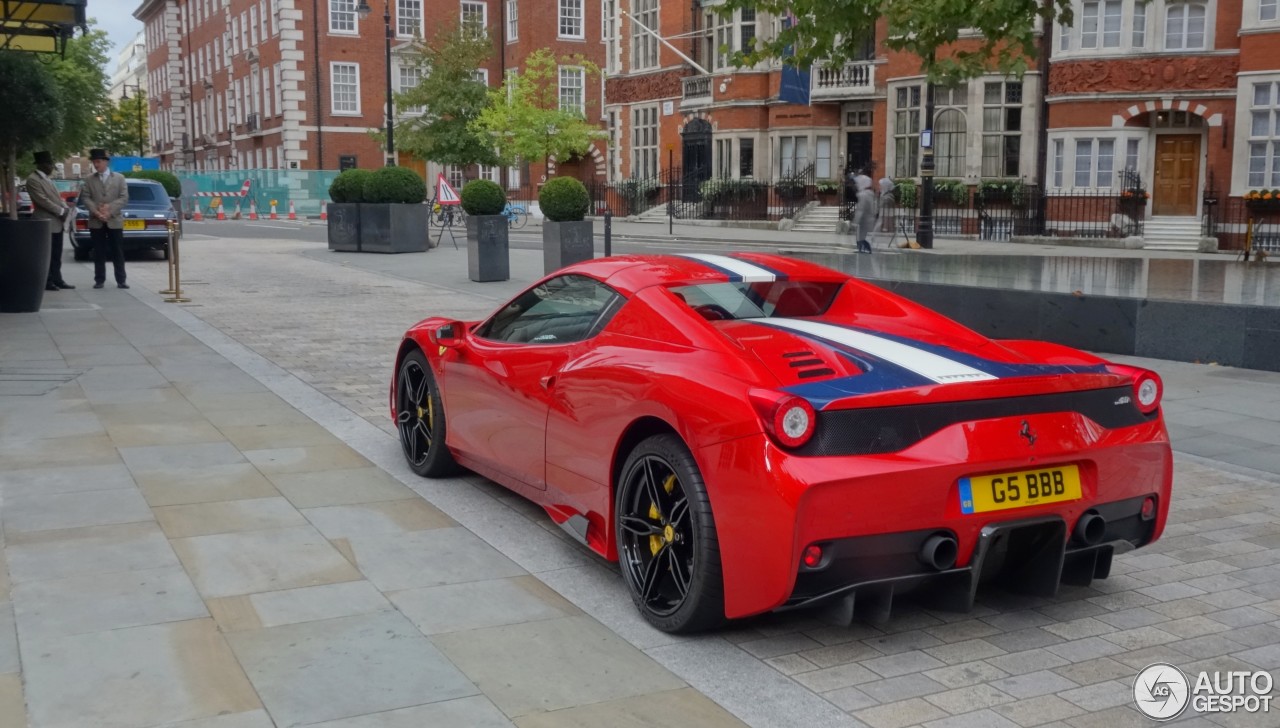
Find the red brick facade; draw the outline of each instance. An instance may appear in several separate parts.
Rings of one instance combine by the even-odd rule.
[[[523,58],[537,48],[550,48],[558,57],[579,56],[600,66],[600,3],[582,0],[581,38],[560,37],[557,0],[366,0],[371,11],[364,19],[354,12],[360,0],[185,0],[146,0],[134,14],[146,25],[149,70],[154,86],[155,149],[164,167],[200,171],[252,168],[337,169],[342,164],[381,167],[386,152],[368,131],[385,129],[387,55],[384,15],[389,3],[393,38],[392,89],[400,91],[400,58],[411,51],[416,37],[433,37],[443,26],[460,22],[464,4],[470,13],[483,13],[486,32],[495,47],[485,70],[491,87],[500,85],[507,69],[519,69]],[[558,172],[588,179],[604,175],[603,144],[583,159],[561,161]],[[601,83],[588,79],[583,92],[588,119],[601,118]],[[424,164],[400,154],[399,162],[429,172]],[[539,163],[528,171],[538,182],[546,172]],[[508,22],[511,9],[517,12],[515,23]]]

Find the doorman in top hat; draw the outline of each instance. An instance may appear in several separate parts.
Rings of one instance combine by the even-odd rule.
[[[109,167],[109,156],[104,149],[91,149],[90,157],[94,172],[84,179],[82,187],[82,204],[89,212],[89,225],[95,265],[95,288],[103,288],[105,280],[105,259],[109,248],[112,257],[117,288],[127,289],[123,247],[123,230],[124,224],[122,212],[128,201],[127,183],[122,175],[111,171]]]
[[[52,234],[51,257],[45,290],[72,289],[76,287],[63,281],[61,270],[63,251],[63,227],[68,217],[73,214],[72,209],[67,206],[49,176],[54,168],[52,154],[46,150],[34,153],[34,159],[37,169],[26,180],[26,189],[31,199],[34,219],[49,221]]]

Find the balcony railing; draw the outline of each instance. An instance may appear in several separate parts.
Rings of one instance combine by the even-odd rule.
[[[700,75],[682,78],[682,92],[681,109],[703,106],[712,102],[712,76],[706,75]]]
[[[854,97],[867,96],[875,93],[875,65],[869,61],[848,62],[841,67],[835,67],[824,65],[815,65],[811,77],[811,99],[840,99]]]

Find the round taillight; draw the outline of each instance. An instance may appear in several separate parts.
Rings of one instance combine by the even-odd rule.
[[[775,435],[784,446],[791,447],[798,447],[804,444],[813,434],[816,418],[815,410],[806,400],[796,397],[789,397],[779,402],[775,410],[773,421],[773,428]]]
[[[1142,503],[1140,514],[1141,519],[1145,521],[1150,520],[1155,517],[1156,511],[1156,501],[1154,497],[1148,496]]]
[[[1147,372],[1139,376],[1134,385],[1135,396],[1139,409],[1143,412],[1148,414],[1156,410],[1160,402],[1162,391],[1160,380],[1152,373]]]
[[[802,556],[802,562],[805,567],[811,569],[816,568],[821,565],[824,555],[823,549],[817,545],[809,545],[804,550]]]

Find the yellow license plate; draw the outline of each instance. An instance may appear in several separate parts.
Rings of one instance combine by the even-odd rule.
[[[124,230],[145,230],[147,224],[142,220],[124,220]]]
[[[1055,467],[966,478],[959,480],[961,511],[966,514],[987,512],[1081,499],[1081,486],[1078,468],[1075,464]]]

